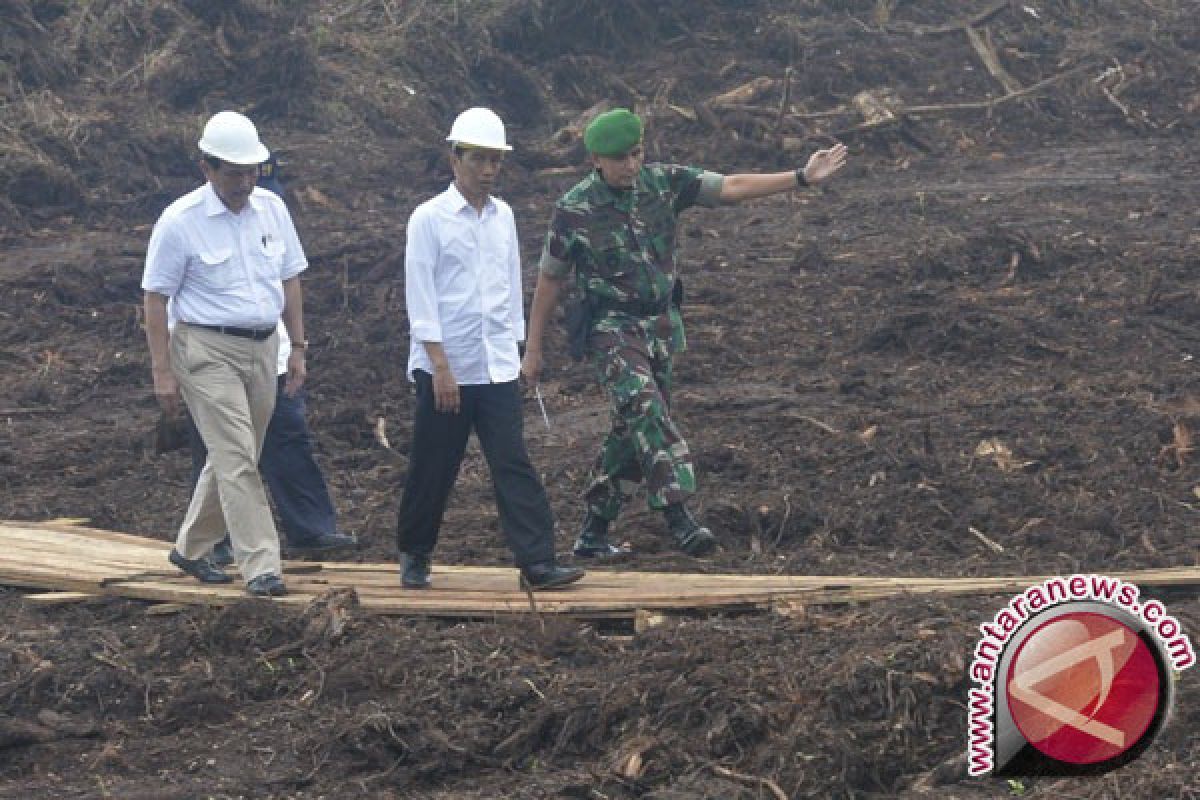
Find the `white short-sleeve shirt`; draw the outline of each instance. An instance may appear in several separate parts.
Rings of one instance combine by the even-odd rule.
[[[277,326],[284,307],[283,281],[294,277],[307,268],[307,261],[287,207],[275,193],[256,187],[239,214],[229,210],[208,183],[173,202],[161,215],[154,228],[148,248],[141,288],[168,296],[173,320],[200,325],[221,325],[261,329]]]

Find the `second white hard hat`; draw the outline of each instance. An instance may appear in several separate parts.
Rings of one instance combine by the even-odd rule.
[[[454,121],[449,135],[446,140],[453,143],[506,151],[513,149],[506,142],[504,125],[499,116],[488,108],[476,107],[462,112]]]
[[[269,151],[260,141],[256,127],[248,118],[239,113],[231,111],[222,111],[210,118],[198,143],[199,149],[206,154],[230,163],[241,165],[255,165],[266,161],[270,155]]]

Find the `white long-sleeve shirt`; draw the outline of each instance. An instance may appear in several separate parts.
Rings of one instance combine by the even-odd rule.
[[[408,374],[411,380],[414,370],[434,371],[423,342],[441,342],[457,384],[474,385],[516,380],[521,366],[517,343],[525,339],[519,246],[512,209],[499,198],[489,197],[481,214],[475,210],[452,183],[446,191],[417,207],[408,223],[405,259],[406,299],[411,335]]]

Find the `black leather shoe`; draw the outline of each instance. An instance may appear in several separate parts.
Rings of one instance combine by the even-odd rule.
[[[629,548],[611,544],[607,538],[609,521],[601,517],[595,515],[589,511],[586,516],[579,535],[573,547],[573,552],[576,557],[585,558],[611,558],[624,556],[630,553]]]
[[[687,554],[693,556],[702,556],[712,551],[716,545],[716,538],[708,528],[701,526],[681,503],[676,503],[667,507],[665,514],[670,532],[678,547]]]
[[[192,560],[184,557],[174,548],[170,551],[169,558],[170,563],[202,583],[215,584],[224,584],[232,582],[232,578],[214,565],[206,558]]]
[[[288,544],[289,551],[301,554],[323,552],[335,550],[354,548],[359,545],[356,536],[339,533],[326,533],[301,542]]]
[[[235,561],[230,541],[228,536],[212,548],[213,549],[208,559],[214,566],[221,567],[232,565]]]
[[[419,554],[401,553],[401,583],[404,588],[417,589],[428,589],[431,584],[430,576],[431,560],[430,556],[425,554]]]
[[[521,569],[520,581],[522,589],[533,590],[541,590],[558,588],[580,580],[585,574],[584,570],[574,567],[559,566],[552,562],[544,562],[529,565]]]
[[[287,589],[281,577],[272,573],[267,573],[251,579],[247,584],[247,592],[253,596],[266,597],[283,596],[287,594]]]

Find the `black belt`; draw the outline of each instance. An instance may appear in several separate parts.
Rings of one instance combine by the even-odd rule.
[[[256,329],[227,326],[195,324],[194,326],[241,338],[251,339],[255,341],[261,341],[265,340],[275,333],[276,328],[264,329]]]

